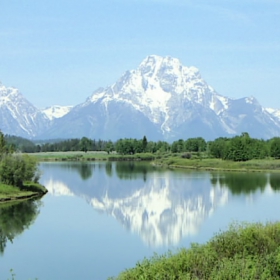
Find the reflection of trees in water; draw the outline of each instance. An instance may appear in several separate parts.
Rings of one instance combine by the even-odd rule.
[[[106,173],[110,178],[112,175],[113,170],[112,163],[111,162],[106,162],[105,168],[106,172]]]
[[[155,169],[155,167],[150,164],[138,162],[137,163],[133,162],[116,162],[116,170],[117,176],[121,179],[128,179],[130,180],[138,178],[141,176],[142,176],[144,181],[146,181],[147,175],[147,173]]]
[[[271,188],[275,191],[279,191],[280,189],[280,174],[276,173],[272,173],[271,175],[270,173],[270,184]]]
[[[142,177],[144,181],[146,181],[148,172],[155,170],[157,168],[146,162],[136,162],[130,161],[122,162],[116,161],[118,162],[95,162],[94,164],[86,162],[78,162],[64,163],[59,166],[69,170],[77,171],[80,175],[83,180],[86,180],[92,177],[94,169],[103,170],[105,169],[107,176],[112,177],[114,170],[120,179],[131,180],[136,179]],[[160,172],[160,169],[156,170]]]
[[[216,186],[219,181],[219,175],[215,174],[212,174],[212,176],[210,180],[211,184],[214,186]]]
[[[0,204],[0,253],[3,254],[8,241],[13,242],[13,239],[18,235],[19,235],[33,223],[39,213],[39,208],[41,204],[41,200],[29,200],[21,202],[14,203],[10,203]]]
[[[265,174],[257,173],[226,173],[222,174],[212,174],[211,183],[215,186],[218,182],[221,186],[225,186],[229,188],[233,194],[239,195],[240,194],[248,194],[256,192],[259,188],[262,192],[264,190],[267,183],[267,179]]]
[[[89,179],[92,175],[92,166],[86,163],[82,163],[79,165],[77,165],[77,169],[83,180]]]
[[[87,180],[87,179],[91,178],[93,173],[92,170],[95,166],[86,162],[72,162],[68,164],[67,163],[63,164],[60,165],[60,167],[71,170],[74,170],[78,172],[83,180]]]

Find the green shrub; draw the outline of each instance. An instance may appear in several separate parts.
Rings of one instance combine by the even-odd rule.
[[[193,156],[192,155],[191,153],[185,153],[181,155],[182,158],[189,159]]]
[[[182,249],[178,252],[174,254],[170,252],[168,254],[160,256],[156,255],[150,259],[145,259],[134,267],[123,272],[116,278],[111,279],[123,280],[144,279],[148,280],[161,279],[177,279],[181,280],[185,279],[212,279],[227,280],[238,279],[242,280],[257,279],[280,279],[280,222],[274,224],[270,223],[265,225],[259,224],[232,224],[227,231],[215,235],[206,245],[192,244],[190,249]]]
[[[13,186],[22,187],[24,181],[29,181],[38,182],[40,175],[38,168],[38,164],[35,159],[27,155],[22,155],[18,154],[14,155],[12,154],[8,154],[3,156],[0,162],[0,182]]]

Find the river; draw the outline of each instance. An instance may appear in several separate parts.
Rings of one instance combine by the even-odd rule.
[[[14,271],[16,279],[32,279],[47,280],[106,279],[111,276],[117,276],[122,270],[132,267],[145,257],[151,257],[154,253],[163,254],[170,250],[174,252],[183,246],[188,248],[192,242],[205,243],[216,233],[222,230],[226,230],[231,223],[240,222],[266,222],[279,220],[280,206],[280,174],[272,173],[220,173],[182,170],[171,170],[153,167],[148,163],[120,162],[55,162],[53,163],[41,163],[40,167],[42,174],[40,181],[50,191],[41,200],[0,206],[0,280],[12,279],[10,269]]]

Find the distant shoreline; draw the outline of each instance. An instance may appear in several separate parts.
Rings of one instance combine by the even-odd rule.
[[[266,158],[268,159],[256,159],[245,161],[234,161],[211,158],[206,157],[202,154],[193,154],[191,159],[187,159],[182,157],[183,154],[176,153],[176,154],[171,153],[165,154],[139,153],[132,155],[122,155],[114,153],[107,154],[106,152],[86,152],[88,153],[80,152],[43,152],[39,153],[31,153],[28,155],[36,157],[40,162],[53,162],[76,161],[86,162],[95,161],[147,161],[152,163],[153,165],[171,168],[177,168],[194,170],[240,172],[280,172],[280,159]]]
[[[256,160],[252,160],[237,162],[226,160],[206,158],[207,159],[194,159],[188,160],[177,157],[174,157],[170,159],[156,159],[154,162],[155,165],[164,167],[185,169],[201,171],[209,171],[216,172],[220,171],[225,172],[280,172],[280,160],[270,159]]]

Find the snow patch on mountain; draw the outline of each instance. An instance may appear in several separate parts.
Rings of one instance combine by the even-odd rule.
[[[280,110],[278,109],[269,108],[265,108],[266,111],[278,119],[280,123]]]
[[[18,101],[19,99],[23,98],[19,92],[18,89],[11,87],[8,88],[6,87],[0,82],[0,106],[3,106],[7,104],[12,105],[14,104],[10,104],[14,101]]]
[[[55,106],[51,106],[44,109],[41,111],[49,118],[47,119],[51,120],[63,117],[65,115],[70,112],[73,107],[74,106],[65,106],[53,105]]]

